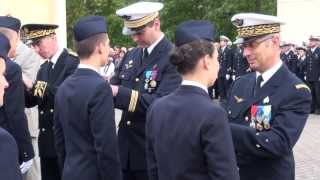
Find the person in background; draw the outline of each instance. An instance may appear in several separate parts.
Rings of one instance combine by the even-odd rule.
[[[177,68],[183,79],[180,87],[175,91],[167,96],[161,98],[152,104],[148,111],[146,126],[147,148],[147,164],[149,175],[149,180],[183,180],[187,179],[192,180],[239,180],[239,176],[236,164],[235,155],[226,113],[222,107],[212,102],[208,94],[207,88],[213,84],[217,78],[219,69],[218,54],[218,49],[214,46],[212,42],[215,35],[215,30],[213,24],[208,21],[196,21],[193,20],[184,22],[177,26],[175,34],[175,41],[176,47],[170,56],[170,60]]]

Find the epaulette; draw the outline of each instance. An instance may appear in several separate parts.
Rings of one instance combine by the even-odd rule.
[[[67,49],[69,54],[72,56],[76,57],[77,58],[78,58],[78,54],[70,49]]]
[[[306,85],[302,83],[300,84],[295,85],[295,87],[297,90],[302,89],[306,89],[310,92],[311,92],[310,88]]]

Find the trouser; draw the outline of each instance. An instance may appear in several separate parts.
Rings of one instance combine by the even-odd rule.
[[[41,180],[41,173],[40,160],[38,146],[38,138],[36,137],[32,137],[32,139],[31,139],[34,151],[35,156],[34,156],[32,165],[31,167],[23,177],[24,180]]]
[[[148,180],[148,174],[146,170],[133,171],[131,170],[123,170],[123,180]]]
[[[40,157],[41,164],[41,168],[42,180],[60,180],[61,178],[61,173],[58,162],[58,158],[54,158]]]

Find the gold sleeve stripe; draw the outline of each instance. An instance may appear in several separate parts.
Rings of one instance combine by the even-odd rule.
[[[128,111],[130,112],[134,112],[135,110],[138,98],[138,91],[132,90],[131,95],[129,106]]]
[[[299,84],[295,85],[295,86],[297,90],[302,89],[304,89],[302,88],[309,90],[307,91],[311,92],[310,88],[306,85],[304,84]]]

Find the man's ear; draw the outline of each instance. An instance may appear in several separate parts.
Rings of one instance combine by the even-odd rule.
[[[212,60],[208,54],[206,55],[202,58],[203,64],[203,66],[206,70],[209,69],[212,62]]]

